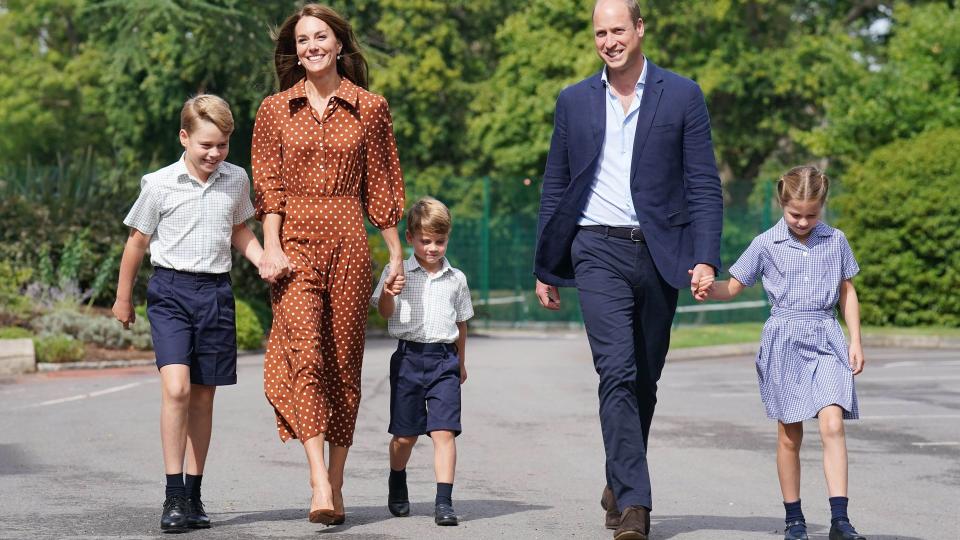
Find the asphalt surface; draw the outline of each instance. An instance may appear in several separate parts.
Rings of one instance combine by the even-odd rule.
[[[213,441],[204,480],[204,499],[214,524],[211,530],[191,532],[180,538],[240,539],[255,538],[611,538],[598,503],[603,483],[603,452],[597,415],[596,378],[583,335],[547,338],[473,338],[468,345],[469,379],[463,389],[464,433],[458,440],[459,460],[453,501],[462,521],[457,528],[437,528],[432,521],[434,486],[430,441],[421,439],[408,470],[413,516],[394,519],[385,508],[387,471],[388,363],[393,342],[373,339],[368,346],[363,375],[364,394],[355,442],[347,466],[347,524],[326,528],[306,521],[309,491],[305,458],[299,442],[281,444],[261,388],[261,357],[242,357],[238,385],[218,390]],[[155,367],[48,373],[0,380],[0,538],[156,538],[163,493],[163,475],[159,438],[159,386]],[[652,539],[782,539],[782,508],[774,462],[776,425],[763,415],[751,356],[667,362],[649,448],[655,500]],[[863,420],[847,423],[850,458],[850,514],[857,528],[870,539],[960,539],[957,504],[960,492],[960,350],[867,349],[867,369],[857,382]],[[829,512],[815,421],[810,421],[802,453],[804,509],[813,539],[827,539]]]

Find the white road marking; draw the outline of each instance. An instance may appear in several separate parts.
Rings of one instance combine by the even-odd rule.
[[[918,442],[910,443],[914,446],[920,447],[939,446],[956,446],[960,445],[960,441],[943,441],[941,442]]]
[[[14,410],[47,406],[70,402],[104,395],[125,390],[139,386],[149,381],[142,381],[124,385],[112,387],[92,392],[56,399],[46,401],[14,408]]]
[[[861,416],[859,421],[888,420],[911,420],[944,419],[960,419],[960,414],[906,414],[904,415],[881,415]]]

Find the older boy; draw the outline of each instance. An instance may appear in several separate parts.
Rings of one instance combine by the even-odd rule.
[[[452,505],[452,493],[456,461],[455,437],[461,432],[460,414],[461,410],[460,387],[467,378],[464,355],[468,320],[474,315],[465,274],[451,266],[444,257],[452,224],[449,209],[438,200],[426,196],[413,205],[407,216],[406,242],[413,246],[414,254],[404,262],[404,276],[390,288],[384,286],[384,279],[391,274],[387,266],[371,300],[388,323],[389,334],[399,339],[398,348],[391,358],[390,375],[391,398],[389,431],[393,436],[389,448],[391,469],[389,480],[388,508],[393,515],[400,517],[409,515],[410,507],[406,483],[406,465],[419,435],[428,434],[433,441],[437,490],[435,501],[435,524],[443,526],[458,526],[458,519]]]
[[[181,114],[180,141],[185,150],[179,161],[143,177],[140,195],[123,222],[131,228],[122,258],[114,314],[125,328],[135,320],[131,291],[145,251],[149,245],[154,273],[147,286],[147,310],[162,387],[161,437],[167,484],[160,529],[171,532],[211,526],[200,498],[200,484],[211,435],[213,400],[216,386],[235,384],[237,351],[234,302],[229,273],[231,266],[231,244],[255,265],[263,252],[259,242],[244,222],[255,214],[249,196],[249,180],[244,169],[225,162],[234,125],[228,103],[214,95],[199,95],[185,102]],[[183,476],[186,455],[186,482]]]

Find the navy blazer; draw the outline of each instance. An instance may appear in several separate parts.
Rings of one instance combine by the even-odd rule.
[[[711,264],[719,271],[721,264],[719,255],[722,226],[723,196],[713,151],[709,118],[702,91],[695,82],[648,63],[646,82],[639,110],[630,179],[634,206],[653,261],[664,280],[677,289],[688,287],[691,280],[687,272],[699,263]],[[538,225],[535,273],[540,281],[555,286],[575,286],[571,252],[571,245],[596,174],[605,134],[607,103],[606,90],[598,73],[561,91],[556,104],[555,126],[544,174]]]

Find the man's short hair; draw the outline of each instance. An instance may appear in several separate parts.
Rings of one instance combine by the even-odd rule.
[[[636,26],[637,24],[642,18],[640,7],[636,0],[621,0],[628,8],[633,25]],[[596,10],[596,8],[602,0],[596,0],[594,8],[594,13]]]
[[[422,197],[408,211],[406,223],[408,232],[413,235],[419,232],[425,232],[429,234],[448,235],[452,227],[452,218],[449,209],[440,201],[432,197]]]

